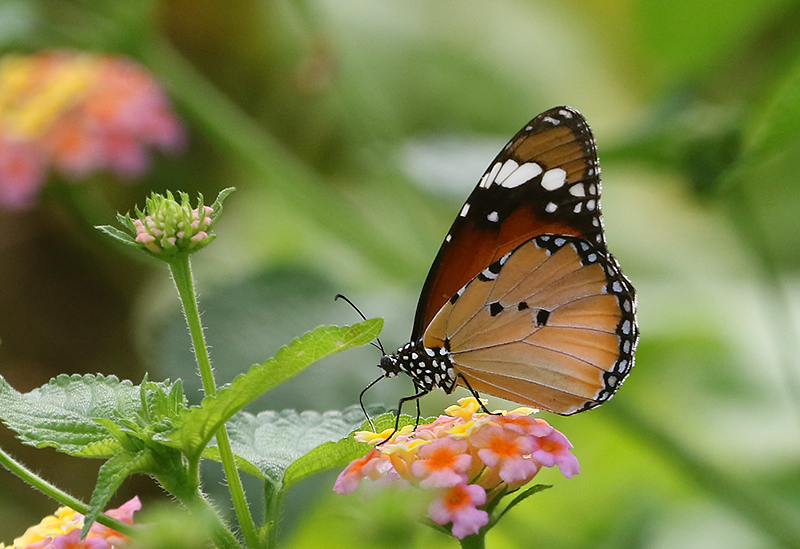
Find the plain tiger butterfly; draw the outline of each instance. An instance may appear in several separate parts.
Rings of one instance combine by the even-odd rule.
[[[382,356],[379,367],[385,372],[374,382],[403,373],[411,377],[417,394],[401,399],[397,417],[404,402],[415,400],[439,387],[449,393],[459,386],[558,414],[569,415],[593,408],[611,398],[633,366],[638,337],[635,290],[606,246],[600,204],[601,183],[596,144],[587,122],[579,112],[563,105],[542,113],[525,125],[494,159],[459,212],[434,261],[421,292],[410,341],[394,354]]]

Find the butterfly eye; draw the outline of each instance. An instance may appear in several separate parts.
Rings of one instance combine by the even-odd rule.
[[[386,372],[387,376],[394,377],[399,373],[399,369],[397,365],[397,360],[394,356],[388,355],[384,355],[381,359],[378,367],[382,369]]]

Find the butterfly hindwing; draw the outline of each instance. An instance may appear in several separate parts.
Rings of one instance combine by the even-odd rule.
[[[568,107],[556,107],[537,116],[517,133],[490,165],[465,203],[450,230],[431,268],[422,291],[412,332],[412,342],[421,336],[436,314],[453,295],[482,270],[533,237],[547,233],[577,236],[592,242],[601,252],[605,251],[599,200],[600,190],[599,168],[594,138],[588,125],[580,113]]]
[[[620,271],[615,259],[584,239],[563,235],[542,235],[523,244],[501,259],[494,271],[484,271],[474,278],[442,307],[426,331],[423,342],[426,347],[445,347],[450,351],[454,369],[472,389],[564,415],[569,415],[598,405],[612,396],[632,367],[638,332],[635,322],[635,297],[633,288]]]

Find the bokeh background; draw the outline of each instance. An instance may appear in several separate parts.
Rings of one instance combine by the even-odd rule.
[[[800,294],[800,4],[790,0],[540,0],[530,1],[222,0],[1,0],[0,54],[32,54],[63,49],[120,55],[137,62],[159,82],[186,130],[182,151],[155,152],[145,173],[133,180],[102,169],[75,178],[52,168],[30,204],[0,209],[0,373],[19,390],[28,391],[60,373],[107,373],[135,380],[183,377],[193,403],[200,398],[188,338],[165,266],[128,251],[91,228],[139,205],[151,190],[202,192],[209,202],[226,186],[239,188],[227,201],[215,243],[193,259],[217,378],[225,382],[317,324],[352,324],[356,314],[332,296],[344,292],[369,316],[385,316],[384,345],[393,348],[407,340],[420,287],[450,223],[490,160],[526,121],[551,106],[570,104],[587,116],[598,142],[604,178],[603,209],[609,246],[638,290],[641,338],[636,367],[613,402],[572,418],[545,417],[572,439],[583,471],[571,481],[545,470],[538,479],[556,486],[517,506],[487,538],[490,547],[764,548],[800,546],[800,362],[797,352]],[[424,511],[412,496],[337,496],[330,491],[335,472],[299,484],[289,498],[282,534],[283,547],[457,547],[456,543],[415,522]],[[368,346],[324,361],[257,401],[250,411],[288,408],[326,410],[355,404],[362,388],[377,375],[378,354]],[[76,496],[88,499],[99,463],[23,447],[2,426],[1,446]],[[0,470],[0,541],[10,542],[56,505]],[[147,506],[165,497],[148,478],[129,479],[112,505],[139,493]],[[408,379],[379,383],[367,400],[390,406],[412,389]],[[451,399],[433,395],[423,400],[423,412],[436,415]],[[205,470],[209,491],[220,492],[220,474],[213,465]],[[259,486],[251,481],[247,492],[258,506]]]

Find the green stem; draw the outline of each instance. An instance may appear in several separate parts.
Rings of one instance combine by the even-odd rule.
[[[211,532],[215,547],[222,549],[242,549],[242,546],[230,530],[225,525],[216,511],[198,489],[189,496],[185,498],[179,498],[181,502],[194,516],[201,517],[205,520],[211,522]]]
[[[263,546],[269,549],[274,549],[277,547],[278,533],[277,528],[282,510],[285,492],[277,488],[268,481],[265,484],[265,492],[264,496],[265,504],[265,512],[264,523],[260,532]]]
[[[460,542],[462,549],[485,549],[485,532],[480,532],[482,533],[467,536],[459,541]]]
[[[15,460],[0,448],[0,464],[28,484],[60,503],[82,514],[87,514],[89,506],[46,481]],[[100,514],[97,519],[98,522],[123,534],[130,537],[135,536],[135,529],[129,525],[104,514]]]
[[[205,393],[209,396],[216,396],[216,386],[200,317],[191,269],[189,254],[181,254],[169,263],[175,285],[182,303]],[[255,548],[260,546],[258,532],[249,509],[241,479],[239,475],[225,426],[223,425],[216,433],[217,442],[221,460],[228,484],[234,507],[247,547]]]

